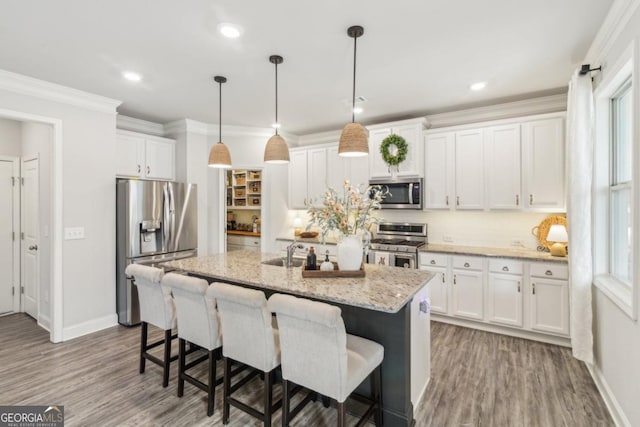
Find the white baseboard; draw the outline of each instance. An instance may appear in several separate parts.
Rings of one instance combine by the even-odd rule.
[[[114,314],[95,319],[75,325],[63,328],[63,334],[62,341],[66,341],[111,327],[118,325],[117,324],[117,314]]]
[[[586,364],[587,367],[604,401],[616,426],[621,427],[631,427],[631,424],[626,416],[601,372],[597,366]]]
[[[423,403],[424,405],[423,399],[426,393],[428,387],[431,381],[431,377],[429,377],[422,390],[420,393],[419,397],[416,402],[412,402],[414,405],[414,413],[418,412],[422,405]]]
[[[48,316],[40,315],[39,314],[37,324],[44,329],[49,332],[50,332],[50,319]]]

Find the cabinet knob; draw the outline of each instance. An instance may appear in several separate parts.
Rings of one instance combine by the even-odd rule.
[[[518,281],[517,284],[517,290],[519,294],[521,291],[520,281]]]
[[[146,170],[147,168],[147,174],[150,174],[150,168],[147,164]]]
[[[454,274],[453,279],[453,283],[454,285],[458,284],[456,282],[457,275]]]
[[[471,265],[467,262],[465,262],[464,265],[464,267],[469,268],[470,266]]]
[[[141,167],[138,163],[137,168],[137,172],[140,173],[141,171]]]
[[[520,200],[519,195],[517,195],[515,196],[516,206],[520,206],[519,205]]]
[[[502,271],[508,272],[509,270],[508,266],[503,266]]]
[[[430,262],[431,265],[435,265],[436,264],[435,260],[432,259]]]
[[[445,279],[445,274],[443,273],[441,277],[442,277],[442,283],[445,284],[446,284]]]
[[[535,283],[532,283],[532,293],[534,296],[536,292],[535,291]]]
[[[460,197],[458,196],[456,196],[456,205],[459,206],[460,204]]]
[[[532,205],[533,205],[533,194],[530,194],[529,199],[529,204]]]
[[[545,275],[550,276],[554,275],[553,274],[551,270],[546,270]]]
[[[449,206],[449,197],[447,194],[446,199],[446,206]]]

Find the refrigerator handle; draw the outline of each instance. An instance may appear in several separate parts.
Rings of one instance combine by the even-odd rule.
[[[170,239],[172,246],[168,249],[171,251],[177,250],[176,237],[176,222],[175,203],[174,188],[174,184],[168,182],[167,185],[169,196],[169,203],[170,227]]]
[[[169,251],[171,243],[171,222],[170,205],[169,194],[167,186],[168,184],[164,182],[163,189],[163,217],[163,228],[164,250]]]

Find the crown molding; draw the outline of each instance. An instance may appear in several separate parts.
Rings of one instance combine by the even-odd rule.
[[[314,145],[328,143],[334,143],[339,141],[341,133],[341,130],[333,130],[329,131],[321,132],[300,136],[298,140],[298,145],[301,146]]]
[[[429,129],[472,123],[504,119],[539,114],[566,111],[567,105],[567,95],[565,93],[500,104],[431,115],[426,115]]]
[[[377,123],[379,124],[366,125],[365,127],[368,131],[379,129],[390,127],[401,126],[405,125],[420,124],[424,127],[428,124],[425,117],[417,117],[417,118],[395,121],[391,122]]]
[[[161,137],[165,136],[165,127],[161,124],[144,120],[118,114],[116,118],[116,125],[117,129],[132,131]]]
[[[613,44],[618,38],[627,25],[634,13],[640,5],[640,0],[615,0],[610,9],[602,25],[598,31],[589,49],[585,58],[585,62],[598,66]]]
[[[183,119],[167,123],[163,126],[165,135],[175,135],[181,133],[190,133],[208,136],[217,136],[219,131],[218,125],[205,123],[190,119]],[[245,126],[223,125],[222,130],[223,136],[230,136],[261,137],[268,138],[274,134],[273,128],[266,128]],[[284,132],[279,133],[287,140],[297,143],[299,137],[297,135]]]
[[[123,102],[116,100],[45,81],[0,69],[0,89],[37,98],[61,103],[95,111],[116,114],[116,108]]]

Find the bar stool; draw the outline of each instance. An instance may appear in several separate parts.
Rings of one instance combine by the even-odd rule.
[[[205,280],[173,273],[169,273],[162,279],[162,284],[168,287],[172,290],[180,322],[178,326],[179,352],[178,397],[182,397],[184,393],[184,385],[186,381],[206,392],[208,396],[207,415],[211,416],[214,412],[215,392],[215,386],[222,382],[222,378],[216,382],[216,357],[222,345],[219,320],[214,300],[210,300],[204,297],[209,285]],[[206,384],[186,372],[204,361],[208,361],[208,380]],[[207,351],[207,354],[186,364],[186,341]]]
[[[223,424],[228,424],[231,405],[263,421],[265,426],[270,426],[272,413],[280,407],[282,400],[273,405],[273,386],[275,369],[280,365],[280,353],[277,326],[274,327],[271,313],[267,308],[267,302],[263,292],[222,283],[213,283],[207,292],[207,297],[216,299],[221,318],[224,341],[223,351],[225,369],[224,380],[224,391]],[[259,373],[264,375],[264,392],[263,413],[232,397],[232,394]],[[241,362],[256,369],[253,373],[249,374],[232,386],[231,381],[231,361]]]
[[[160,285],[164,274],[161,269],[137,264],[130,264],[124,272],[129,276],[133,276],[135,285],[137,286],[140,306],[141,330],[140,363],[139,374],[145,373],[145,361],[148,360],[163,367],[163,388],[168,386],[170,367],[170,362],[178,359],[177,355],[171,356],[171,341],[178,336],[172,334],[172,329],[176,327],[177,320],[174,302],[170,288]],[[148,344],[147,340],[148,332],[148,324],[158,327],[164,331],[164,339]],[[164,344],[164,354],[162,360],[149,353],[148,350]]]
[[[341,311],[338,307],[323,303],[281,294],[273,294],[267,303],[271,311],[276,313],[279,329],[282,355],[283,397],[283,426],[288,426],[292,419],[303,407],[305,400],[290,413],[290,382],[299,385],[336,400],[338,413],[338,427],[345,426],[345,401],[366,378],[373,373],[372,399],[353,394],[354,399],[371,404],[358,425],[364,424],[375,412],[375,425],[382,426],[381,373],[381,365],[384,355],[384,348],[378,343],[346,333]]]

